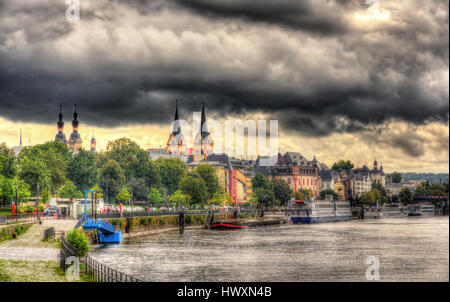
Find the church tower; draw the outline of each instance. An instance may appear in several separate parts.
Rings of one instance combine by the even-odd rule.
[[[194,141],[194,161],[200,161],[207,158],[207,156],[213,153],[214,143],[207,127],[205,109],[205,105],[206,104],[202,103],[202,107],[201,120],[199,132],[196,137]]]
[[[166,147],[166,154],[181,155],[185,155],[186,153],[186,146],[184,137],[181,131],[181,127],[179,123],[178,104],[178,100],[176,100],[176,104],[174,122],[173,121],[172,131],[167,142]]]
[[[62,112],[62,106],[60,103],[60,108],[59,119],[57,122],[58,132],[55,137],[55,141],[58,140],[62,143],[67,146],[68,144],[65,134],[63,133],[64,127],[63,117]]]
[[[70,136],[69,141],[68,140],[69,147],[73,152],[77,153],[78,151],[82,146],[82,140],[80,135],[78,131],[79,122],[77,118],[78,116],[77,110],[77,106],[75,103],[74,118],[72,122],[73,130],[73,131]]]

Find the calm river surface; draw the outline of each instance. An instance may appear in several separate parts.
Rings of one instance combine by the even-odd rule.
[[[251,228],[246,230],[216,231],[198,230],[187,230],[182,234],[172,232],[124,240],[123,244],[92,249],[91,254],[94,258],[111,267],[147,281],[339,281],[366,281],[365,273],[368,267],[365,260],[369,256],[377,256],[380,260],[380,281],[449,281],[449,217],[410,217],[406,218],[371,220],[356,220],[348,222],[315,224],[309,225],[283,225]]]

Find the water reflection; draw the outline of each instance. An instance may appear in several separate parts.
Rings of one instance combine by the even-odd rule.
[[[285,225],[225,231],[187,230],[183,233],[171,232],[125,240],[122,245],[97,248],[91,252],[92,256],[107,265],[147,281],[366,281],[365,272],[368,266],[365,262],[367,256],[377,256],[381,262],[380,281],[449,281],[449,217],[418,218],[419,217],[356,221],[307,225]]]

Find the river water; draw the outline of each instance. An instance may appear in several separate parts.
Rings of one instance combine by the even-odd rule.
[[[370,265],[365,263],[368,256],[378,257],[380,264],[380,281],[449,281],[449,217],[410,217],[373,220],[355,220],[348,222],[313,224],[309,225],[282,225],[250,228],[245,230],[215,231],[201,230],[187,230],[182,234],[171,232],[124,240],[123,244],[96,248],[91,251],[92,257],[109,266],[147,281],[267,281],[366,281],[366,271]]]

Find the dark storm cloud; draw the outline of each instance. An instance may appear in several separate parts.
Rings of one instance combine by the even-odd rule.
[[[289,28],[305,30],[324,35],[332,35],[347,32],[349,28],[348,22],[341,16],[342,10],[361,5],[355,5],[355,1],[325,1],[321,2],[308,0],[301,1],[283,0],[262,0],[258,1],[250,0],[174,0],[180,5],[190,9],[198,13],[211,17],[240,18],[252,21],[285,26]]]
[[[448,123],[448,1],[406,1],[393,8],[393,22],[358,25],[352,24],[350,10],[363,7],[364,1],[230,1],[195,0],[175,1],[82,1],[81,22],[74,24],[65,21],[65,6],[51,1],[0,1],[0,116],[15,121],[56,122],[59,104],[63,104],[66,124],[70,123],[73,103],[79,105],[80,121],[95,125],[112,127],[125,124],[168,123],[172,120],[175,99],[179,99],[182,117],[187,119],[206,102],[208,115],[218,117],[248,113],[264,113],[279,120],[281,128],[311,136],[325,136],[331,133],[359,132],[394,119],[420,125],[432,120]],[[410,149],[400,137],[389,142],[406,151]],[[424,148],[418,147],[409,155],[418,157]]]

